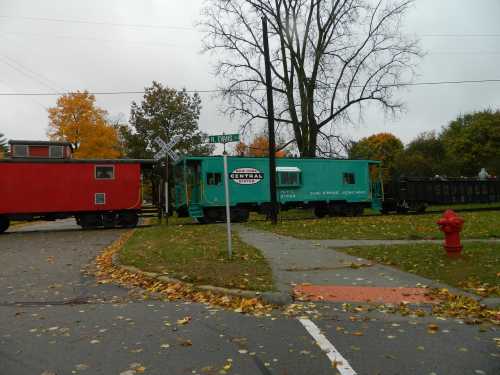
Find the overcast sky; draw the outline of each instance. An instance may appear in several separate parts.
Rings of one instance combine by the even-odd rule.
[[[203,90],[216,88],[216,80],[211,74],[210,56],[200,54],[202,36],[193,26],[199,18],[203,0],[0,0],[0,93],[27,92],[64,92],[74,90],[105,91],[120,91],[141,90],[155,79],[170,87]],[[500,0],[418,0],[405,21],[407,30],[421,38],[421,45],[427,53],[419,68],[418,82],[493,79],[500,79],[500,21]],[[437,130],[461,113],[488,108],[500,108],[500,83],[415,87],[399,92],[408,110],[396,120],[387,118],[376,109],[368,110],[363,121],[349,130],[349,135],[355,139],[381,131],[391,131],[406,142],[422,131]],[[0,132],[13,139],[45,139],[48,124],[46,108],[55,105],[56,96],[0,96]],[[203,106],[200,126],[206,133],[237,132],[239,124],[218,114],[220,102],[210,94],[202,94]],[[121,115],[128,120],[131,100],[141,100],[141,95],[123,95],[111,96],[97,95],[98,104],[115,117]]]

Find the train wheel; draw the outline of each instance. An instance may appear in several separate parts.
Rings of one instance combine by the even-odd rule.
[[[231,210],[231,218],[233,222],[237,222],[239,223],[243,222],[247,222],[249,218],[249,210],[245,208],[237,208]]]
[[[210,223],[209,222],[209,220],[205,217],[197,217],[199,218],[195,218],[195,219],[198,224],[202,224],[202,225]]]
[[[10,219],[4,216],[0,216],[0,234],[4,232],[8,229],[10,225]]]
[[[206,208],[204,211],[204,224],[213,223],[218,222],[216,221],[221,221],[221,222],[225,220],[225,211],[219,208]]]
[[[102,225],[102,220],[98,215],[94,214],[83,214],[85,215],[80,215],[77,221],[82,228],[85,229],[92,229],[96,228],[101,225]]]
[[[123,212],[118,215],[118,222],[120,226],[127,228],[133,228],[137,226],[139,219],[138,214],[135,212]]]
[[[115,213],[109,213],[107,214],[103,214],[102,219],[103,224],[104,228],[114,228],[117,224],[117,218]]]
[[[399,214],[407,214],[409,212],[409,208],[401,206],[399,206],[396,208],[396,212]]]
[[[420,203],[416,205],[415,210],[418,214],[422,214],[426,211],[427,205],[426,203]]]
[[[182,218],[189,217],[189,212],[184,206],[183,208],[179,208],[177,211],[177,213],[178,217]]]
[[[240,210],[240,222],[247,222],[249,220],[250,212],[248,209],[244,208]]]
[[[343,210],[345,216],[349,217],[353,217],[356,216],[356,207],[353,205],[346,205]]]
[[[317,218],[324,218],[328,213],[328,208],[325,206],[316,206],[314,209],[314,213]]]
[[[364,211],[364,207],[361,205],[356,205],[354,208],[354,216],[359,216],[363,215]]]

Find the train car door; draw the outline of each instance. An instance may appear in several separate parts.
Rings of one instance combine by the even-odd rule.
[[[224,187],[224,178],[223,174],[222,159],[220,163],[213,163],[207,164],[204,173],[204,192],[203,196],[205,201],[207,205],[214,206],[222,206],[225,204]]]
[[[188,205],[199,204],[201,201],[202,192],[201,169],[201,164],[200,160],[189,160],[186,165],[186,194]]]
[[[381,168],[380,163],[369,163],[369,180],[370,190],[372,201],[372,209],[376,211],[380,211],[382,209],[383,193],[382,172]]]

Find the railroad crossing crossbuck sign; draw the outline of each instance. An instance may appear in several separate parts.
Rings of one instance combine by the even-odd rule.
[[[180,140],[181,136],[174,136],[168,144],[163,141],[160,137],[156,137],[154,141],[160,147],[160,151],[158,151],[154,158],[157,161],[164,157],[168,154],[169,157],[175,162],[179,161],[179,157],[172,149]]]

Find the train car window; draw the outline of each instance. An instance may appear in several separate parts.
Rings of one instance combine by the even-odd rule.
[[[106,203],[106,194],[104,193],[95,193],[95,204],[98,205],[105,205]]]
[[[26,145],[14,145],[13,148],[13,153],[15,157],[28,157],[28,146]]]
[[[220,185],[222,181],[222,177],[221,173],[207,173],[207,185]]]
[[[343,176],[343,184],[348,185],[356,184],[355,183],[355,174],[353,173],[344,173]]]
[[[295,186],[300,186],[301,184],[301,173],[299,172],[278,172],[278,185],[281,186],[286,186],[290,187]]]
[[[110,180],[115,178],[115,170],[114,166],[96,166],[95,169],[95,179],[98,180]]]
[[[50,146],[49,149],[49,157],[52,158],[63,158],[64,156],[64,147],[62,146]]]

